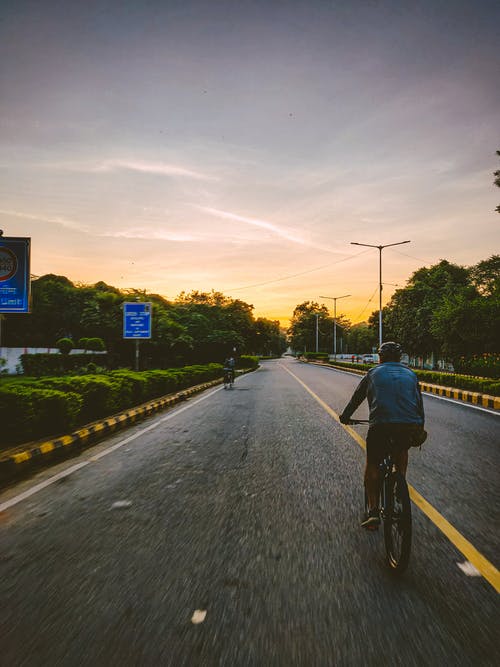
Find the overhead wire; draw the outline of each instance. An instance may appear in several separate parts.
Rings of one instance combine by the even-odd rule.
[[[379,288],[378,284],[373,293],[364,307],[360,313],[357,317],[356,320],[359,321],[361,317],[370,303],[373,299],[376,293],[379,289]]]
[[[370,251],[370,249],[368,249],[349,256],[337,261],[326,264],[304,271],[294,274],[292,274],[275,279],[259,283],[244,286],[235,288],[231,288],[226,291],[233,292],[258,287],[263,286],[297,277],[327,268],[355,258]]]

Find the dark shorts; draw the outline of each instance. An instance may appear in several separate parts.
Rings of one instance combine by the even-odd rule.
[[[373,464],[379,464],[388,452],[398,452],[408,449],[413,446],[418,446],[423,429],[423,427],[416,424],[377,424],[369,427],[366,440],[367,462]]]

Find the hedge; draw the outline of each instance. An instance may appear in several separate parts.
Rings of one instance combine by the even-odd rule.
[[[68,432],[76,426],[83,402],[83,398],[74,392],[65,392],[16,384],[4,386],[0,386],[0,422],[3,426],[0,430],[0,444],[4,446],[37,439],[54,433],[54,429],[59,432]]]
[[[4,446],[66,433],[73,428],[175,391],[221,377],[222,364],[206,364],[174,369],[138,372],[122,369],[98,375],[70,376],[35,378],[20,377],[4,378],[0,381],[0,424],[0,445]]]
[[[101,367],[107,365],[107,355],[87,353],[83,354],[58,354],[40,353],[38,354],[23,354],[20,358],[24,375],[37,377],[58,375],[73,371],[74,372],[88,367],[89,363]]]
[[[450,387],[495,396],[500,396],[500,381],[486,378],[465,375],[418,369],[412,369],[418,377],[419,381],[446,387]],[[344,368],[352,370],[353,368],[360,370],[367,371],[375,366],[371,364],[355,364],[339,362],[332,362],[330,365]]]
[[[251,355],[241,355],[237,360],[236,367],[240,369],[254,369],[258,367],[259,363],[259,357]]]
[[[308,360],[328,360],[329,356],[329,354],[324,352],[305,352],[303,356]]]

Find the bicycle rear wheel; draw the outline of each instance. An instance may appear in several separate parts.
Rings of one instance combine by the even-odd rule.
[[[411,506],[408,488],[405,478],[399,472],[393,472],[384,480],[385,490],[384,527],[384,534],[387,562],[393,571],[400,573],[404,571],[407,567],[410,555],[412,533]]]

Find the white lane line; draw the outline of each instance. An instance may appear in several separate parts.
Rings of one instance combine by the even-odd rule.
[[[65,478],[84,467],[102,458],[157,427],[163,423],[175,417],[179,414],[212,396],[223,388],[219,387],[209,393],[168,414],[147,427],[128,437],[98,454],[94,455],[83,461],[74,465],[42,482],[36,485],[0,504],[0,513],[30,497],[61,479]],[[240,380],[246,376],[240,376]]]
[[[422,394],[429,397],[453,403],[460,406],[475,409],[481,411],[483,411],[496,416],[500,416],[500,412],[497,410],[490,409],[480,406],[466,402],[457,400],[447,397],[440,396],[432,393],[423,391]]]
[[[80,469],[88,465],[91,462],[87,460],[72,466],[64,471],[55,475],[47,480],[36,485],[9,500],[0,504],[0,512],[4,511],[10,507],[26,499],[57,481],[66,477]]]

